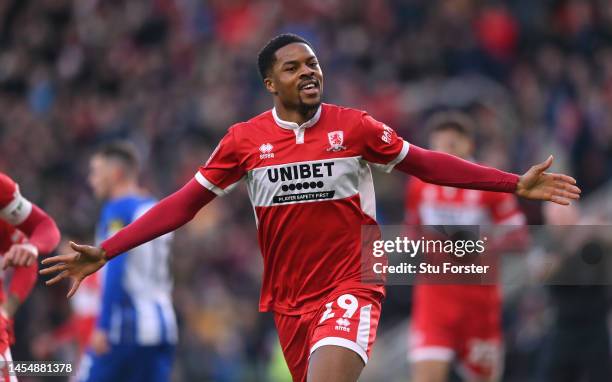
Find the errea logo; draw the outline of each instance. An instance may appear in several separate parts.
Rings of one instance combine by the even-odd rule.
[[[350,323],[350,322],[348,319],[344,318],[339,318],[336,320],[336,324],[337,324],[334,329],[337,330],[341,331],[350,332],[350,327],[349,329]]]
[[[340,318],[336,320],[336,322],[338,325],[346,327],[350,325],[350,321],[348,319],[344,318]]]
[[[269,143],[264,143],[259,147],[260,153],[261,151],[260,158],[261,159],[267,159],[274,158],[273,147],[274,146]]]

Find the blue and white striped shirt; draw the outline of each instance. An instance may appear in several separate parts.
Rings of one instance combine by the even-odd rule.
[[[108,262],[102,271],[102,302],[97,327],[107,332],[109,342],[113,344],[129,344],[148,345],[173,344],[177,342],[177,325],[171,297],[172,291],[172,279],[169,267],[169,250],[172,234],[169,233],[133,249],[127,253],[121,255]],[[156,203],[154,199],[136,195],[131,195],[108,201],[103,208],[96,232],[98,244],[140,216]]]

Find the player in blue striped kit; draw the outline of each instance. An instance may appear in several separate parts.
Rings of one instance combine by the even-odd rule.
[[[92,336],[91,347],[80,364],[78,381],[107,381],[169,381],[177,336],[176,321],[171,299],[172,283],[169,267],[169,249],[171,234],[167,234],[135,248],[105,268],[102,278],[102,299],[96,328]],[[97,228],[96,239],[101,242],[146,212],[156,201],[145,193],[138,185],[138,161],[135,149],[126,142],[112,143],[98,151],[91,159],[89,181],[97,198],[105,201]]]

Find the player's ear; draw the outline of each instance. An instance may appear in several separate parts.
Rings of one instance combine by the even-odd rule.
[[[275,95],[278,94],[274,82],[271,77],[267,77],[263,80],[264,82],[264,84],[268,92]]]

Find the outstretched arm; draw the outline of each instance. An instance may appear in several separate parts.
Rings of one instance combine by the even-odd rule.
[[[71,297],[76,291],[80,283],[85,277],[101,268],[108,260],[137,246],[176,229],[190,221],[198,211],[213,199],[216,195],[199,184],[196,180],[192,179],[181,189],[162,200],[149,210],[141,217],[130,224],[102,243],[100,247],[96,247],[71,243],[71,247],[75,252],[70,254],[54,256],[43,260],[43,265],[56,264],[39,271],[44,275],[60,273],[45,283],[49,285],[54,284],[65,278],[73,278],[73,283],[67,297]]]
[[[414,145],[410,145],[409,152],[402,161],[397,164],[395,168],[401,171],[415,176],[426,182],[446,186],[512,193],[523,198],[549,201],[564,205],[570,204],[570,200],[579,199],[580,189],[575,186],[576,182],[573,178],[566,175],[545,172],[552,164],[552,155],[546,161],[531,167],[526,173],[521,176],[492,168],[472,163],[448,154],[424,149]]]
[[[130,224],[102,243],[101,247],[105,252],[105,257],[109,259],[162,235],[175,230],[190,221],[198,211],[217,196],[212,192],[205,188],[193,178],[183,188],[163,199],[149,210],[141,217]]]

